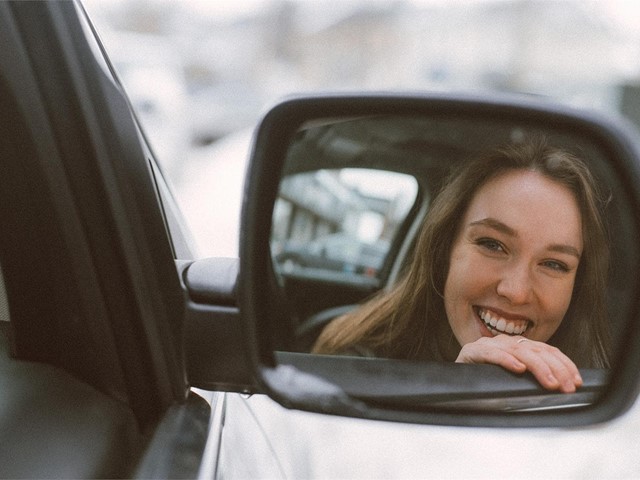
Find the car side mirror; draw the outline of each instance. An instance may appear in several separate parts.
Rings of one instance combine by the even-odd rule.
[[[639,150],[630,129],[624,122],[543,102],[536,98],[438,95],[335,95],[287,99],[268,111],[256,132],[245,188],[241,230],[239,305],[249,343],[250,359],[258,387],[286,407],[366,418],[450,425],[517,426],[584,425],[608,420],[624,412],[638,395],[637,365],[640,360],[639,284],[640,179]],[[421,226],[438,190],[445,184],[451,169],[494,149],[521,144],[533,137],[542,137],[583,160],[606,195],[611,195],[605,217],[609,232],[612,269],[606,273],[606,297],[613,338],[609,369],[586,362],[580,365],[584,383],[573,395],[544,390],[530,374],[513,374],[496,365],[463,365],[428,357],[389,357],[352,350],[330,355],[309,353],[310,341],[300,342],[301,332],[320,331],[339,313],[349,312],[376,292],[391,288],[408,270]],[[339,263],[291,269],[276,259],[281,245],[318,239],[320,235],[339,234],[361,243],[352,251],[370,252],[350,259],[348,272]],[[407,198],[407,186],[394,187],[396,173],[413,178],[417,186]],[[554,335],[580,336],[564,319]],[[370,189],[363,181],[381,172],[386,176]],[[338,198],[342,202],[322,212],[318,205]],[[360,176],[357,184],[346,177],[355,168]],[[294,181],[304,186],[295,196],[289,184]],[[579,310],[574,296],[568,312]],[[579,284],[586,275],[582,271],[575,275]],[[400,214],[396,208],[402,201],[406,204]],[[592,260],[581,259],[583,266]]]

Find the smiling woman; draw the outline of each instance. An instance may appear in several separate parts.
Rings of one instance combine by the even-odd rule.
[[[602,202],[592,175],[580,159],[537,138],[484,155],[466,164],[452,175],[434,201],[426,217],[406,273],[391,291],[381,293],[357,310],[335,320],[325,328],[315,345],[314,352],[327,354],[365,352],[375,356],[392,358],[496,364],[517,373],[529,370],[546,389],[572,392],[583,383],[576,367],[604,367],[608,365],[609,339],[605,311],[605,281],[608,265],[608,248],[601,214]]]

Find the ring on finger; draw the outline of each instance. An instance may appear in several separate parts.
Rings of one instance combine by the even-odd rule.
[[[521,344],[520,343],[528,341],[528,339],[523,337],[521,338],[519,338],[516,342],[517,344]]]

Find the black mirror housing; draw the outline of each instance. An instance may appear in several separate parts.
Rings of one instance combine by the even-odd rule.
[[[277,299],[270,248],[273,209],[289,146],[301,126],[314,122],[376,116],[417,116],[432,119],[447,119],[479,125],[496,120],[528,129],[538,129],[575,136],[592,142],[603,155],[619,186],[617,191],[630,207],[626,220],[632,224],[632,232],[640,231],[640,153],[631,128],[622,121],[547,103],[538,98],[505,96],[423,95],[345,95],[288,98],[267,112],[256,132],[245,187],[241,229],[239,307],[243,319],[251,364],[260,389],[285,406],[299,409],[365,418],[435,424],[469,426],[577,426],[607,421],[623,413],[637,397],[639,383],[637,366],[640,361],[639,283],[634,279],[624,327],[605,389],[599,392],[596,400],[583,405],[548,409],[528,409],[506,413],[474,406],[474,399],[482,395],[482,387],[463,399],[466,407],[461,410],[445,403],[428,401],[412,405],[386,397],[384,401],[373,401],[364,394],[353,394],[366,381],[375,381],[363,361],[346,361],[343,373],[333,359],[287,353],[294,342],[295,326]],[[404,368],[396,364],[388,369],[379,361],[379,376],[391,375],[411,381],[417,379],[415,365]],[[428,392],[415,392],[411,394],[430,398]],[[473,368],[465,373],[469,379],[474,375]],[[506,374],[493,369],[490,376]],[[481,368],[476,373],[482,375],[489,370]],[[441,375],[440,366],[434,366],[434,371]]]

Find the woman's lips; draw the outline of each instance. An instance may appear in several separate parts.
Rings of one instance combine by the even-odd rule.
[[[473,307],[476,314],[486,327],[493,335],[502,334],[515,336],[516,335],[523,335],[528,328],[531,322],[526,319],[508,319],[502,316],[498,313],[488,308],[480,307]]]

